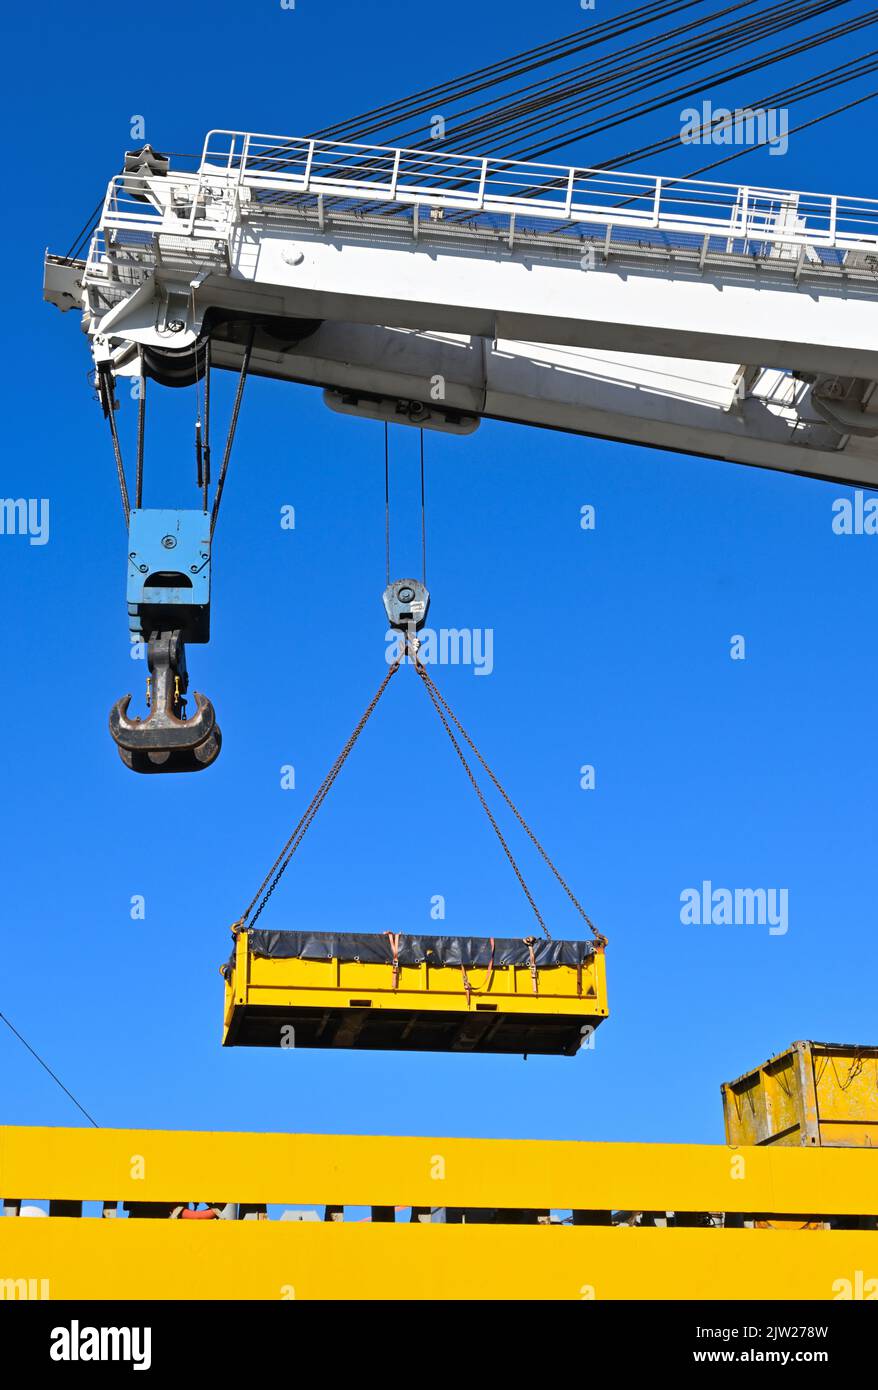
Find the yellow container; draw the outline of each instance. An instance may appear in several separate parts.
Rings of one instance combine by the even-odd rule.
[[[726,1139],[732,1145],[785,1145],[878,1148],[878,1047],[799,1041],[755,1069],[722,1086]]]
[[[604,949],[584,942],[532,942],[513,939],[461,939],[240,931],[231,960],[223,971],[226,981],[223,1045],[572,1055],[591,1041],[595,1029],[607,1016]]]

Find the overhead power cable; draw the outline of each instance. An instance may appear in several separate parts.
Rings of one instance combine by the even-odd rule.
[[[89,1113],[31,1045],[4,1014],[0,1011],[0,1019],[9,1029],[86,1118],[92,1126],[99,1129],[98,1123]]]

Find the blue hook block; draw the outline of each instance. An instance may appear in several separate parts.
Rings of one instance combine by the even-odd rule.
[[[179,630],[184,642],[205,643],[209,641],[211,545],[209,513],[201,510],[154,509],[135,509],[130,512],[127,593],[130,632],[138,641],[146,641],[153,631]]]

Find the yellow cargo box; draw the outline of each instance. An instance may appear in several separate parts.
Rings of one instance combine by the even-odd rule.
[[[732,1145],[781,1145],[878,1148],[878,1047],[798,1041],[754,1070],[722,1086],[726,1139]]]
[[[224,1045],[573,1055],[607,1016],[604,948],[587,941],[538,941],[532,938],[477,938],[244,930],[238,932],[232,957],[225,967]]]

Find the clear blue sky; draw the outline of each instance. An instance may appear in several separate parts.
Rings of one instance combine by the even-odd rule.
[[[4,495],[51,498],[50,544],[0,538],[5,657],[0,706],[3,741],[3,937],[0,1006],[104,1126],[721,1141],[720,1084],[799,1037],[875,1043],[875,837],[878,538],[833,535],[833,484],[487,422],[470,440],[428,436],[431,586],[435,624],[494,628],[495,673],[439,669],[436,676],[607,935],[611,1015],[590,1051],[573,1060],[221,1050],[221,964],[229,949],[228,925],[240,912],[384,672],[382,429],[329,414],[316,391],[256,380],[249,385],[216,545],[213,643],[189,650],[193,685],[214,698],[226,740],[217,766],[194,778],[138,778],[122,769],[105,727],[110,704],[145,676],[129,656],[124,598],[125,540],[108,439],[88,382],[89,356],[76,320],[40,303],[42,249],[64,252],[120,161],[136,114],[159,149],[196,151],[210,126],[300,134],[622,10],[605,0],[591,17],[570,0],[352,4],[322,0],[194,8],[159,0],[147,14],[128,8],[74,22],[65,6],[17,7],[7,20],[16,49],[6,77],[8,185]],[[430,931],[430,896],[446,895],[448,933],[519,935],[530,929],[525,903],[410,670],[398,677],[263,920],[279,928]],[[869,196],[875,112],[869,107],[793,141],[785,159],[755,153],[730,166],[726,177]],[[790,931],[781,938],[755,927],[682,927],[679,894],[699,882],[790,889]],[[0,1120],[20,1124],[80,1124],[81,1116],[8,1032],[0,1027]],[[194,505],[189,400],[166,392],[152,415],[147,501]],[[394,476],[409,537],[393,568],[416,564],[416,431],[393,433]],[[677,109],[570,153],[584,165],[675,129]],[[555,935],[578,935],[577,919],[525,853]],[[772,74],[713,95],[726,104],[775,89]],[[658,163],[681,173],[694,158],[681,149]],[[597,506],[597,531],[579,530],[582,504]],[[748,660],[729,660],[733,633],[747,636]],[[579,789],[581,764],[596,765],[597,789]],[[281,505],[296,506],[296,532],[280,530]],[[296,765],[297,790],[279,788],[284,763]],[[129,917],[133,894],[146,896],[146,920]],[[232,381],[221,381],[219,410],[228,410]],[[783,75],[820,68],[819,53]]]

